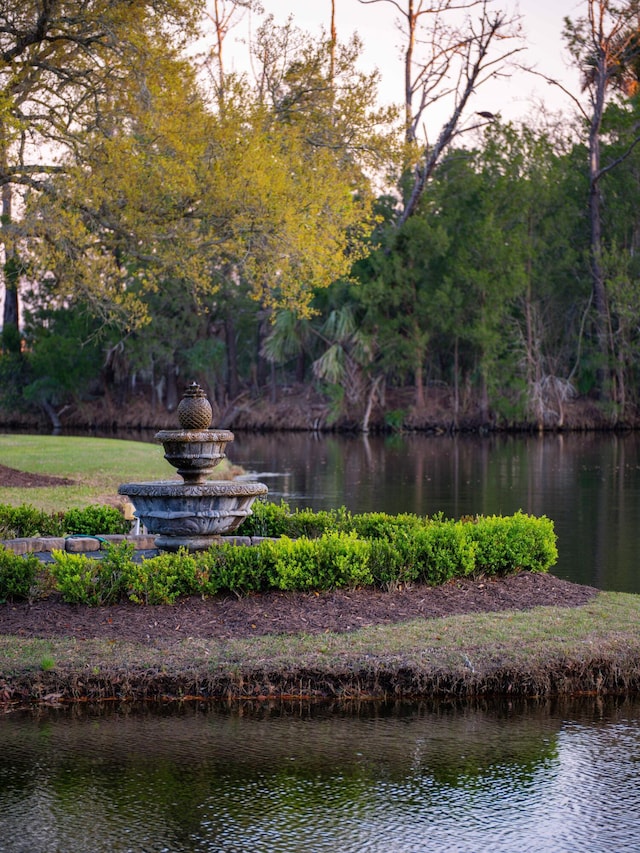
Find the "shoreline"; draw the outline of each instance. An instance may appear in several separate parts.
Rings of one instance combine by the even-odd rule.
[[[459,434],[539,434],[634,431],[640,428],[640,412],[633,410],[620,420],[612,419],[610,412],[588,397],[578,396],[565,402],[561,416],[542,423],[525,416],[512,420],[492,414],[487,417],[480,399],[470,400],[464,410],[457,411],[450,388],[431,387],[423,406],[416,406],[414,387],[392,387],[387,390],[385,407],[376,404],[370,414],[367,429],[372,434],[388,435],[395,432],[430,435]],[[308,432],[326,435],[345,434],[363,434],[361,413],[344,413],[336,419],[330,419],[331,404],[329,399],[306,384],[300,383],[280,388],[274,401],[271,388],[258,393],[245,391],[221,404],[212,400],[214,422],[217,428],[260,433]],[[129,433],[153,433],[159,430],[175,428],[175,409],[151,405],[142,395],[129,400],[124,407],[118,407],[105,397],[64,406],[58,430],[113,437]],[[0,430],[8,432],[15,431],[51,432],[52,424],[43,411],[19,412],[0,409]],[[391,428],[388,422],[388,412],[402,413],[401,422]]]
[[[80,638],[72,635],[43,638],[0,634],[0,702],[6,709],[37,704],[107,701],[150,701],[154,702],[276,700],[320,701],[453,699],[467,701],[480,698],[535,698],[628,695],[640,694],[640,595],[600,592],[578,607],[538,606],[528,610],[490,611],[370,626],[345,633],[269,634],[226,640],[192,637],[174,641],[131,642],[125,639]]]

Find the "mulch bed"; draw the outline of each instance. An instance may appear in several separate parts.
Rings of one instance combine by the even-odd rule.
[[[74,481],[70,479],[47,475],[30,473],[19,470],[6,466],[0,464],[0,486],[5,487],[33,488],[38,487],[74,485]]]
[[[433,618],[477,612],[529,609],[541,605],[570,607],[583,605],[599,591],[595,588],[575,584],[549,575],[524,572],[507,578],[476,580],[460,580],[435,588],[418,585],[388,592],[369,589],[350,591],[344,590],[321,593],[288,593],[274,592],[244,597],[222,596],[211,599],[188,598],[172,606],[143,606],[127,604],[95,608],[64,604],[56,595],[29,605],[25,603],[0,605],[0,633],[42,638],[68,636],[79,638],[121,639],[144,644],[177,642],[188,637],[223,640],[268,634],[324,633],[328,631],[342,633],[377,624],[398,623],[418,618]],[[72,484],[69,479],[29,473],[0,465],[0,485],[25,487]]]
[[[0,606],[0,633],[43,638],[71,636],[81,639],[97,638],[126,640],[135,643],[169,645],[189,637],[225,640],[268,634],[347,632],[371,625],[397,623],[418,618],[433,618],[477,612],[527,609],[541,605],[570,607],[583,605],[599,592],[596,588],[574,584],[550,575],[524,572],[507,578],[455,581],[436,588],[418,585],[388,592],[378,590],[334,591],[317,594],[274,592],[244,597],[222,596],[206,600],[192,597],[170,606],[144,606],[128,604],[94,608],[66,604],[54,597],[28,604],[7,604]]]

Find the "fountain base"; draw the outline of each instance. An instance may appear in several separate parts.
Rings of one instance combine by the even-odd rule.
[[[233,532],[251,512],[251,506],[256,498],[268,494],[267,486],[258,482],[212,481],[196,484],[188,484],[172,480],[122,484],[117,492],[129,498],[135,509],[135,515],[151,534],[156,536],[155,544],[160,550],[173,551],[183,548],[193,551],[204,550],[216,543],[221,535]]]

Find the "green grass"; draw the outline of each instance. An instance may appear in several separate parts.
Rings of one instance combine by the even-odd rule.
[[[62,487],[10,488],[0,486],[0,502],[17,506],[27,502],[48,512],[84,506],[116,498],[118,486],[125,482],[170,479],[176,476],[175,470],[164,458],[162,445],[139,442],[87,437],[18,435],[0,434],[0,464],[26,472],[68,478],[75,481],[75,485]],[[222,479],[229,475],[230,465],[224,460],[219,466],[215,476]]]
[[[375,695],[404,690],[408,696],[441,692],[462,696],[496,693],[519,695],[551,695],[555,693],[638,691],[640,684],[640,596],[602,592],[581,608],[538,607],[531,610],[474,614],[370,627],[346,634],[260,636],[228,641],[195,639],[139,645],[126,641],[65,638],[39,640],[0,635],[0,673],[8,685],[20,685],[21,695],[43,689],[76,690],[79,683],[85,684],[89,673],[99,677],[91,689],[96,699],[121,685],[141,699],[158,678],[165,695],[196,692],[204,687],[210,695],[218,690],[224,695],[264,695],[273,692],[354,697],[359,690]]]

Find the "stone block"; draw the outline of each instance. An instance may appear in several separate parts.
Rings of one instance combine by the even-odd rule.
[[[241,546],[251,546],[252,542],[251,537],[245,536],[232,536],[224,536],[220,537],[220,542],[225,544],[229,544]]]
[[[54,550],[60,550],[64,551],[66,546],[66,540],[62,537],[41,537],[33,540],[34,546],[32,550],[39,552],[50,552]]]
[[[133,543],[136,550],[155,550],[155,535],[145,534],[141,534],[139,535],[130,535],[126,536],[126,541]]]
[[[100,539],[93,537],[76,537],[74,538],[67,538],[65,541],[65,548],[67,552],[74,553],[82,553],[99,551],[101,547]]]
[[[33,540],[26,538],[18,538],[20,539],[5,540],[1,540],[0,544],[17,555],[23,555],[34,550],[32,546]]]

